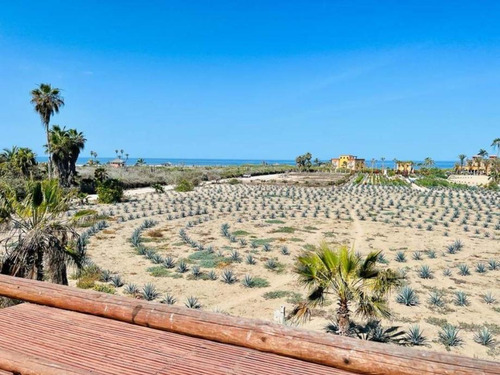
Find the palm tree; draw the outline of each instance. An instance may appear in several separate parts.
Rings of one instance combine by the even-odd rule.
[[[465,154],[462,154],[458,155],[458,157],[460,161],[460,167],[462,170],[464,166],[464,162],[467,156]]]
[[[497,152],[497,156],[498,156],[500,149],[500,138],[495,138],[492,143],[491,146],[494,150],[496,147]]]
[[[32,175],[33,167],[37,165],[36,159],[36,155],[31,149],[14,146],[10,149],[5,148],[1,154],[0,152],[0,164],[6,164],[6,168],[7,168],[12,172],[20,173],[25,177],[29,177]]]
[[[380,158],[381,162],[381,166],[383,172],[384,169],[384,163],[386,159],[385,157],[382,157]]]
[[[70,202],[71,196],[65,194],[56,180],[46,180],[39,182],[28,182],[26,188],[27,196],[19,202],[14,191],[5,188],[0,194],[0,223],[10,225],[12,232],[4,241],[6,254],[0,272],[8,275],[39,280],[48,279],[55,283],[67,285],[67,265],[73,264],[80,268],[85,257],[82,248],[78,251],[79,236],[69,224],[63,221]]]
[[[50,149],[52,150],[52,156],[59,180],[62,186],[69,187],[73,181],[76,174],[76,162],[80,153],[84,146],[86,140],[83,134],[74,129],[67,130],[55,124],[50,131],[49,134]]]
[[[477,165],[478,163],[477,174],[481,173],[480,172],[480,169],[481,165],[484,161],[484,157],[485,159],[488,155],[488,153],[486,150],[482,149],[480,149],[477,155],[481,157],[479,158],[477,158]]]
[[[60,107],[64,106],[64,100],[60,94],[60,89],[54,88],[49,84],[42,83],[36,88],[31,91],[31,102],[34,106],[35,111],[40,115],[41,120],[46,132],[47,144],[50,144],[49,139],[49,126],[51,117],[55,114],[59,112]],[[49,147],[48,152],[49,157],[48,164],[48,171],[49,179],[52,178],[52,170],[51,151]]]
[[[430,157],[426,157],[423,162],[423,166],[426,167],[431,168],[435,164],[434,160]]]
[[[401,277],[390,269],[382,270],[378,268],[376,262],[381,252],[371,252],[363,259],[345,246],[335,250],[328,247],[325,242],[317,248],[298,257],[295,271],[298,275],[299,282],[308,287],[311,291],[306,301],[301,303],[293,310],[291,315],[297,319],[310,317],[310,308],[323,304],[327,295],[332,295],[338,305],[336,316],[340,335],[348,335],[351,322],[351,310],[353,303],[355,306],[354,313],[366,318],[378,316],[387,317],[391,316],[387,304],[386,296],[392,289],[400,284]]]

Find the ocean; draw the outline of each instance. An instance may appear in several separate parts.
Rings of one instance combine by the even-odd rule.
[[[295,160],[256,159],[193,159],[187,158],[183,159],[179,158],[143,158],[148,165],[161,165],[167,163],[177,166],[235,166],[247,164],[260,165],[264,162],[270,165],[276,164],[281,165],[295,165]],[[435,167],[442,169],[452,169],[457,161],[435,161]],[[116,158],[104,157],[97,157],[101,164],[104,164]],[[90,157],[79,157],[77,164],[82,165],[87,163]],[[391,160],[387,160],[383,163],[385,168],[394,168],[394,162]],[[139,158],[129,158],[127,161],[127,165],[134,165]],[[37,162],[47,162],[48,158],[46,156],[37,157]],[[376,161],[376,168],[381,168],[382,164],[381,161]],[[371,161],[367,160],[367,166],[371,168]],[[420,163],[420,161],[415,161],[415,163]]]

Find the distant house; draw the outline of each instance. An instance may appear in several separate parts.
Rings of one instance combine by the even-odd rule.
[[[365,168],[365,159],[357,158],[357,156],[351,155],[340,155],[339,158],[335,158],[331,159],[332,166],[336,169],[346,169],[352,171],[357,171],[361,170]]]
[[[466,161],[465,165],[459,169],[466,172],[470,174],[481,175],[489,175],[492,170],[492,165],[496,160],[498,156],[492,155],[488,158],[484,158],[480,155],[475,155]]]
[[[397,160],[395,164],[396,168],[396,172],[402,174],[406,176],[414,173],[414,162],[412,161],[403,161]]]
[[[116,158],[108,163],[111,167],[118,168],[124,167],[125,165],[125,161],[119,158]]]

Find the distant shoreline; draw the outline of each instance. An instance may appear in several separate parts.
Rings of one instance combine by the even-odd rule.
[[[146,165],[155,166],[163,165],[169,163],[173,166],[219,167],[249,165],[262,165],[264,162],[268,165],[295,165],[295,160],[283,160],[263,159],[259,160],[255,159],[197,159],[163,158],[143,158],[146,164]],[[452,169],[457,162],[458,161],[435,161],[435,167],[441,169]],[[87,157],[80,157],[77,163],[79,166],[83,166],[93,158]],[[98,157],[97,159],[101,164],[105,164],[116,158],[113,157]],[[386,160],[383,167],[391,169],[394,168],[394,162]],[[139,158],[129,158],[126,165],[133,166]],[[36,158],[38,162],[47,162],[47,156],[41,156]],[[376,161],[375,168],[381,168],[382,164],[380,160]],[[367,164],[367,168],[371,168],[371,164],[368,160]],[[415,161],[415,163],[419,163],[422,161]],[[330,162],[322,160],[322,162]]]

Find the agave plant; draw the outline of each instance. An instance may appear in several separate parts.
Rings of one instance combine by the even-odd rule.
[[[491,347],[495,345],[496,340],[494,339],[493,335],[489,330],[487,327],[482,327],[474,336],[474,340],[475,342],[485,346]]]
[[[284,245],[281,249],[281,254],[284,255],[290,255],[290,253],[287,247],[285,246]]]
[[[126,284],[124,288],[124,293],[134,295],[138,293],[139,293],[139,289],[136,284],[130,283],[128,284]]]
[[[406,262],[406,257],[404,252],[400,251],[399,250],[396,254],[395,260],[398,262]]]
[[[193,266],[191,270],[191,272],[194,278],[197,279],[202,275],[202,273],[199,266]]]
[[[124,283],[120,276],[121,275],[115,275],[113,276],[112,276],[110,280],[111,280],[112,284],[116,287],[120,287],[124,285]]]
[[[470,275],[470,271],[468,266],[465,264],[461,264],[458,266],[459,270],[458,274],[462,276],[466,276]]]
[[[234,273],[235,272],[230,269],[226,269],[222,271],[221,277],[222,281],[227,284],[232,284],[236,282],[237,280],[237,279]]]
[[[486,272],[486,268],[485,264],[481,263],[479,263],[476,265],[476,269],[475,269],[477,273],[484,273]]]
[[[461,291],[457,291],[455,294],[454,303],[458,306],[468,306],[470,303],[468,297],[465,292]]]
[[[250,265],[255,265],[256,263],[256,261],[254,257],[250,254],[248,254],[246,258],[246,263]]]
[[[181,260],[178,264],[176,271],[179,273],[184,273],[188,271],[189,269],[187,265],[184,260]]]
[[[168,305],[172,305],[176,303],[176,300],[174,296],[170,294],[167,293],[163,299],[162,298],[161,303],[168,304]]]
[[[428,301],[431,306],[440,307],[438,308],[444,307],[444,303],[445,304],[443,299],[442,294],[436,291],[434,291],[429,294],[429,299]]]
[[[188,297],[185,303],[185,305],[187,308],[196,309],[201,309],[202,306],[197,298],[193,296],[189,296],[191,297]]]
[[[210,280],[216,280],[218,277],[215,271],[211,270],[210,270],[207,275]]]
[[[164,258],[163,265],[164,267],[169,269],[174,268],[176,263],[174,259],[172,257],[168,256]]]
[[[444,346],[448,348],[448,347],[461,346],[463,342],[463,341],[459,336],[459,329],[452,325],[448,324],[444,326],[443,326],[441,330],[438,335],[439,340]]]
[[[483,300],[484,300],[486,304],[494,304],[496,301],[495,297],[493,296],[492,292],[488,292],[483,296]]]
[[[150,301],[154,300],[155,299],[159,296],[159,294],[154,284],[150,283],[148,283],[144,285],[142,289],[142,296],[145,300]]]
[[[250,288],[252,288],[255,284],[254,278],[253,277],[249,275],[245,275],[242,281],[243,286]]]
[[[100,281],[105,282],[109,282],[113,276],[111,272],[108,270],[102,270],[101,273],[100,277]]]
[[[423,335],[423,332],[418,325],[415,325],[410,327],[404,338],[406,343],[409,345],[414,346],[421,346],[426,344],[427,340]]]
[[[270,270],[274,270],[278,267],[278,263],[275,258],[270,258],[272,259],[269,259],[265,262],[264,267]]]
[[[420,278],[425,279],[432,279],[433,277],[432,272],[429,266],[427,265],[422,265],[420,268],[418,273]]]
[[[413,306],[418,305],[419,302],[418,297],[416,293],[412,288],[408,286],[405,286],[401,288],[396,297],[396,301],[401,304],[403,304],[407,306]]]

